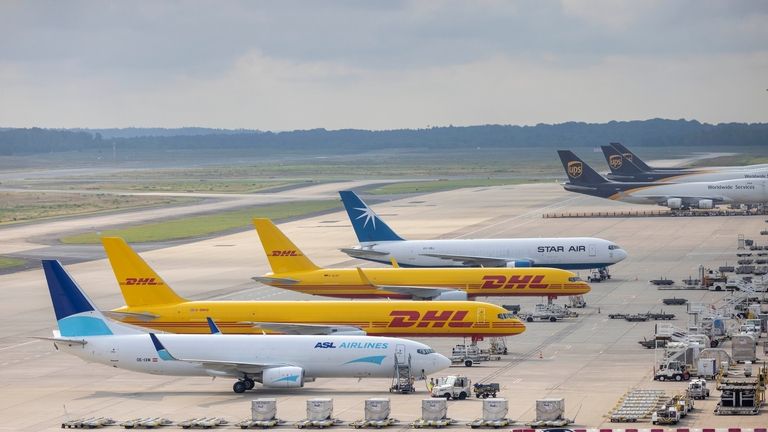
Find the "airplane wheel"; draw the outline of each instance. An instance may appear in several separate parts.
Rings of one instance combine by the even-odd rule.
[[[233,387],[233,391],[236,393],[243,393],[247,390],[246,385],[244,381],[238,381],[234,383]]]
[[[255,384],[255,383],[252,379],[248,378],[247,378],[242,381],[246,384],[245,385],[247,390],[250,390],[254,388]]]
[[[472,360],[466,360],[465,359],[464,364],[466,367],[471,367],[473,364]]]
[[[549,320],[551,322],[555,322],[558,320],[554,317],[550,317]]]

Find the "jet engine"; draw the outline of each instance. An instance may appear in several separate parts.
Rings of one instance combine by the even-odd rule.
[[[700,209],[712,209],[713,207],[713,200],[709,199],[702,199],[704,200],[699,200],[698,203],[697,207]]]
[[[284,366],[282,367],[278,367],[265,369],[262,374],[262,378],[261,382],[263,386],[273,388],[296,388],[304,386],[304,371],[302,368],[293,366]]]
[[[466,291],[458,290],[453,290],[451,291],[447,291],[442,293],[438,296],[431,299],[437,301],[464,301],[468,300],[468,297]]]
[[[667,200],[666,205],[668,207],[671,209],[681,209],[683,204],[681,198],[671,198]]]
[[[506,267],[509,268],[513,268],[532,267],[534,263],[530,260],[515,260],[513,261],[509,261],[506,263]]]

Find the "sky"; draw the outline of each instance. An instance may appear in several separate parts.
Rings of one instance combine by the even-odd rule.
[[[521,1],[476,0],[350,1],[104,1],[4,1],[0,2],[0,127],[201,127],[285,130],[320,128],[394,129],[487,124],[529,125],[573,121],[598,122],[655,118],[692,119],[708,122],[768,122],[768,2],[761,0],[543,0]]]

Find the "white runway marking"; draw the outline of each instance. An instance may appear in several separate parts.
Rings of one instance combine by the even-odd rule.
[[[40,342],[36,340],[34,341],[30,341],[2,348],[0,348],[0,351],[2,351],[19,347],[31,344],[37,343]]]

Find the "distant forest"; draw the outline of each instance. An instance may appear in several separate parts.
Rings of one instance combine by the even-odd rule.
[[[539,147],[550,148],[593,147],[611,142],[620,142],[632,146],[691,146],[714,147],[743,146],[764,146],[768,144],[768,123],[745,124],[733,123],[713,125],[696,121],[653,119],[642,121],[614,121],[602,124],[572,122],[552,125],[542,124],[531,126],[492,125],[374,131],[349,129],[328,131],[324,129],[302,130],[275,133],[252,130],[227,130],[200,128],[164,129],[160,128],[96,129],[18,129],[10,128],[0,129],[0,155],[19,155],[79,151],[111,151],[114,146],[122,150],[142,151],[179,150],[254,149],[276,153],[283,153],[304,151],[312,153],[345,153],[387,148],[391,149],[404,148],[433,149]]]

